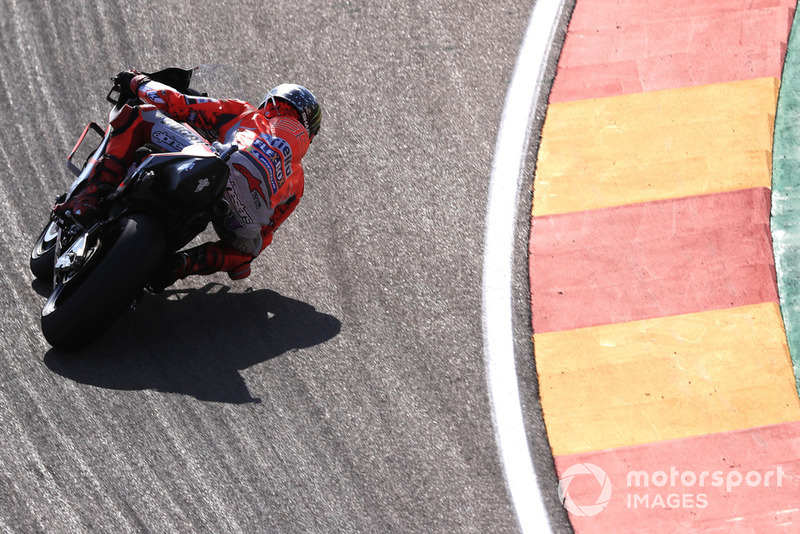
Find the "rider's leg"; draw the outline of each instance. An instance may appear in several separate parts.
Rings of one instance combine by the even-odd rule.
[[[260,254],[268,243],[262,236],[263,228],[256,224],[245,225],[236,231],[227,230],[222,219],[214,222],[214,227],[221,239],[215,242],[208,242],[193,248],[174,253],[165,263],[151,284],[151,289],[159,291],[190,275],[206,275],[225,271],[232,280],[246,279],[251,273],[250,265],[252,260]]]
[[[239,280],[250,276],[250,263],[253,258],[252,254],[243,252],[220,240],[215,242],[208,242],[193,248],[172,254],[162,266],[159,272],[150,283],[150,289],[157,292],[174,284],[177,280],[186,278],[191,275],[207,275],[219,272],[227,272],[229,277],[234,280]]]
[[[55,206],[54,210],[58,215],[63,215],[69,212],[79,220],[88,220],[102,198],[108,195],[123,179],[126,171],[133,159],[134,150],[148,139],[152,125],[143,119],[140,112],[140,108],[125,106],[115,119],[111,121],[112,132],[103,154],[98,160],[88,179],[86,185],[81,191],[66,202]]]
[[[176,253],[181,260],[175,271],[177,278],[181,279],[193,274],[206,275],[222,271],[227,272],[230,278],[236,280],[246,278],[250,273],[250,263],[253,258],[252,254],[243,252],[220,240],[220,241],[205,243],[196,247]]]
[[[208,144],[197,133],[169,118],[150,104],[136,107],[125,106],[111,123],[112,131],[104,153],[91,173],[83,190],[66,202],[55,207],[54,211],[58,214],[62,215],[69,211],[79,220],[88,219],[102,198],[108,195],[123,179],[128,169],[135,159],[135,150],[147,143],[151,143],[168,152],[178,152],[189,145],[198,144]]]

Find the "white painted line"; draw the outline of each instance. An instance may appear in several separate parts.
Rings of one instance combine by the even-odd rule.
[[[497,138],[489,190],[484,247],[483,291],[483,325],[485,360],[495,433],[507,485],[522,533],[550,531],[548,516],[539,490],[525,430],[515,364],[512,318],[512,266],[516,213],[522,170],[529,144],[530,133],[536,103],[541,95],[547,59],[552,47],[558,19],[566,0],[536,0],[508,91]]]

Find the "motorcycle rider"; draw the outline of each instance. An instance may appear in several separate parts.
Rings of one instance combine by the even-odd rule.
[[[168,152],[180,151],[191,145],[207,146],[207,142],[195,131],[181,123],[200,129],[224,143],[236,142],[239,149],[228,161],[230,174],[223,198],[228,202],[228,213],[212,223],[220,239],[171,255],[151,285],[153,289],[160,290],[192,274],[206,275],[224,270],[233,281],[250,276],[250,264],[272,241],[274,232],[296,208],[304,192],[304,170],[301,162],[320,127],[322,114],[320,105],[312,92],[300,85],[282,84],[272,89],[257,108],[244,101],[186,95],[135,70],[118,73],[116,84],[130,88],[145,104],[133,107],[126,105],[111,122],[112,131],[105,152],[93,170],[86,187],[77,195],[53,209],[58,216],[69,216],[82,223],[90,221],[98,205],[123,179],[129,166],[135,161],[137,149],[148,142]]]

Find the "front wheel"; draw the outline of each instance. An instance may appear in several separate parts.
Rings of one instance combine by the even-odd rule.
[[[35,278],[46,282],[52,284],[55,250],[56,241],[58,237],[58,227],[54,219],[51,218],[34,245],[30,258],[30,269]]]
[[[151,217],[143,214],[134,214],[120,221],[121,233],[112,244],[104,244],[105,252],[88,275],[74,287],[57,285],[42,312],[41,325],[44,336],[53,347],[64,349],[74,349],[87,345],[102,334],[133,302],[160,265],[166,253],[166,238],[162,226]]]

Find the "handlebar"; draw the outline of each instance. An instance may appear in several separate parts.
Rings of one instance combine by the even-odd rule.
[[[160,82],[174,88],[182,93],[191,94],[197,93],[189,87],[193,73],[193,69],[183,69],[176,67],[170,67],[154,72],[141,72],[152,80]],[[119,82],[116,78],[112,78],[113,86],[106,98],[111,103],[120,107],[129,100],[136,99],[136,95],[131,91],[129,87],[121,87]],[[111,96],[115,93],[119,93],[119,96],[115,99]]]
[[[128,87],[122,87],[115,82],[115,83],[107,95],[105,99],[116,107],[120,106],[129,100],[134,96]],[[116,99],[111,96],[115,93],[119,95]]]

